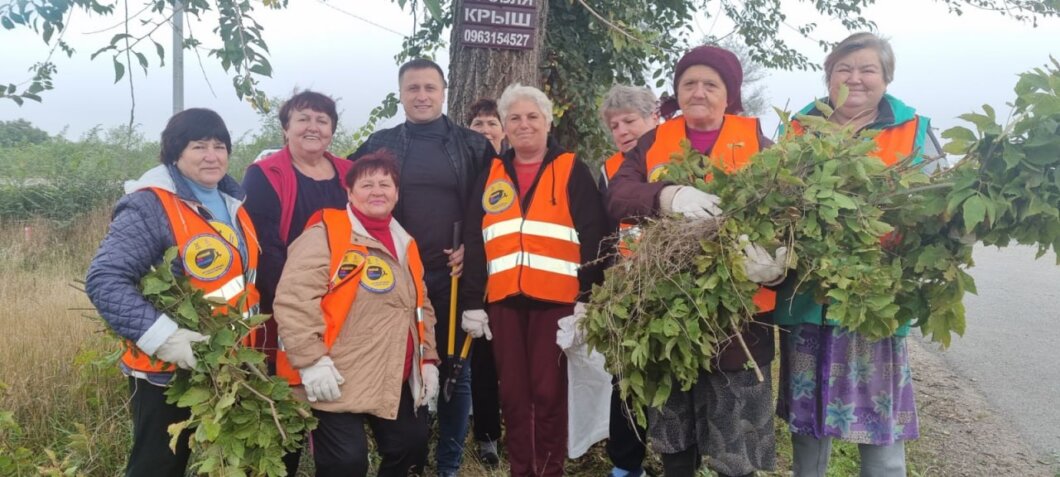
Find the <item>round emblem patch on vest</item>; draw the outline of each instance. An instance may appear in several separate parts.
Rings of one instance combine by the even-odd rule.
[[[499,213],[506,210],[514,203],[516,196],[514,186],[509,181],[501,179],[493,182],[485,189],[482,200],[483,209],[488,213]]]
[[[375,293],[383,293],[388,292],[394,288],[395,278],[391,267],[381,258],[374,256],[367,256],[366,261],[361,278],[361,286],[368,291]]]
[[[656,166],[652,169],[648,175],[648,182],[650,183],[659,182],[667,172],[666,164],[661,164]]]
[[[182,255],[185,271],[191,276],[204,281],[213,281],[225,275],[233,264],[233,253],[229,245],[218,236],[210,234],[200,234],[189,240],[184,247]]]
[[[239,240],[238,235],[233,228],[223,222],[214,220],[209,222],[212,227],[217,231],[219,235],[235,247],[239,247]]]
[[[365,263],[365,255],[359,251],[351,250],[347,250],[344,254],[340,262],[334,278],[333,277],[332,284],[336,284],[354,272]]]

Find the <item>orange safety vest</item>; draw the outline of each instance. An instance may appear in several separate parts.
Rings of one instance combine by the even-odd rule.
[[[259,294],[255,284],[258,263],[259,245],[251,220],[243,208],[238,209],[236,221],[241,230],[247,254],[246,264],[239,254],[238,241],[240,237],[226,224],[216,221],[209,221],[174,193],[160,188],[150,188],[158,197],[165,211],[179,251],[178,255],[186,275],[194,288],[202,290],[206,298],[220,298],[231,306],[238,306],[241,299],[245,298],[240,311],[247,317],[258,312]],[[136,372],[149,373],[172,372],[176,369],[174,365],[152,358],[138,348],[133,341],[126,340],[122,361],[126,367]]]
[[[624,159],[624,156],[622,152],[617,152],[605,161],[601,168],[605,181],[607,185],[618,171]]]
[[[753,155],[760,151],[758,136],[760,126],[757,118],[729,115],[725,115],[718,137],[709,155],[712,163],[728,172],[736,170],[745,166]],[[681,151],[680,142],[687,138],[684,116],[663,123],[657,127],[655,140],[645,156],[648,182],[658,182],[665,172],[665,165],[669,163],[673,155]],[[776,292],[762,286],[752,299],[760,313],[775,310]],[[709,182],[709,175],[704,179]]]
[[[363,279],[369,252],[367,246],[351,243],[353,226],[348,211],[343,209],[321,209],[307,221],[306,229],[322,221],[326,230],[330,254],[329,271],[330,280],[320,305],[325,324],[323,342],[327,349],[331,349],[340,333],[353,305],[360,287],[355,285]],[[426,350],[423,311],[425,292],[423,285],[424,270],[418,247],[413,239],[405,250],[409,269],[415,281],[417,334],[419,339],[419,364],[422,370]],[[276,362],[277,375],[287,380],[291,386],[301,384],[300,374],[289,362],[281,341]]]
[[[619,234],[617,246],[620,255],[624,257],[632,257],[632,251],[629,247],[628,241],[636,239],[640,232],[639,228],[635,225],[627,222],[619,222]],[[606,160],[601,167],[601,171],[605,180],[605,184],[609,184],[611,180],[618,171],[624,159],[623,152],[617,152]]]
[[[870,154],[879,158],[885,165],[890,166],[914,153],[916,138],[919,125],[919,116],[915,116],[912,120],[882,130],[873,138],[878,147]],[[805,129],[797,120],[793,120],[791,124],[793,133],[800,135],[804,133]]]
[[[485,213],[482,223],[482,229],[488,273],[487,302],[492,303],[519,294],[536,299],[564,304],[574,303],[579,292],[578,269],[581,263],[580,242],[570,212],[568,193],[568,184],[575,161],[574,153],[564,153],[542,167],[533,197],[524,211],[513,181],[498,157],[492,161],[485,189],[481,201]]]

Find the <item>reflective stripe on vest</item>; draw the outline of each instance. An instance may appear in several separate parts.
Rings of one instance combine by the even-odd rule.
[[[718,137],[710,152],[709,156],[713,164],[728,172],[744,167],[760,149],[758,135],[760,127],[757,118],[729,115],[725,115]],[[685,121],[682,115],[657,126],[655,140],[645,156],[648,181],[653,182],[660,180],[672,156],[681,152],[681,141],[687,139]],[[759,312],[767,312],[776,308],[776,292],[762,286],[752,298]],[[709,182],[710,176],[704,178]]]
[[[249,218],[242,206],[237,210],[236,219],[247,254],[246,265],[240,255],[238,245],[231,243],[190,205],[171,192],[157,188],[152,188],[164,209],[178,249],[178,256],[192,287],[203,291],[205,297],[222,299],[231,306],[237,306],[240,300],[246,297],[241,313],[245,318],[257,313],[259,297],[254,281],[258,261],[259,247],[255,231]],[[121,359],[124,365],[140,377],[146,373],[171,372],[175,370],[174,365],[153,359],[137,348],[134,342],[126,340],[124,344],[126,349]],[[209,268],[216,263],[216,268]]]
[[[330,256],[329,265],[329,282],[326,291],[321,300],[321,308],[325,329],[322,340],[328,351],[334,345],[348,317],[356,299],[369,251],[365,245],[351,243],[353,229],[350,211],[339,209],[321,209],[307,221],[306,229],[318,223],[323,223],[326,231]],[[408,268],[415,281],[416,301],[416,331],[418,342],[417,349],[421,370],[426,352],[425,331],[422,312],[425,296],[423,285],[424,270],[416,242],[411,239],[405,251]],[[301,384],[299,372],[290,364],[281,342],[280,348],[277,352],[277,375],[287,380],[291,386]]]
[[[482,226],[488,273],[487,302],[493,303],[514,295],[522,294],[530,298],[559,303],[574,303],[579,290],[577,272],[581,262],[580,242],[570,213],[568,182],[575,163],[574,153],[564,153],[543,166],[525,212],[512,180],[500,158],[495,158],[491,164],[482,199],[484,214]]]
[[[869,154],[879,158],[885,165],[890,166],[909,156],[915,152],[917,131],[919,127],[919,116],[914,116],[914,118],[901,124],[883,129],[873,138],[878,148]],[[793,133],[802,135],[805,129],[797,120],[793,120],[791,124]]]

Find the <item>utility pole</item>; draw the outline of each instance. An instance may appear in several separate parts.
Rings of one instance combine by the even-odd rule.
[[[184,13],[182,0],[175,0],[173,3],[173,14],[172,18],[173,32],[172,60],[173,74],[173,91],[172,95],[173,109],[173,115],[184,109],[184,76],[183,72],[184,68],[183,53],[183,21]]]

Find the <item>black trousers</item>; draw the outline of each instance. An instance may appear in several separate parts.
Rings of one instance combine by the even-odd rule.
[[[377,449],[382,458],[378,473],[380,477],[403,477],[423,474],[428,451],[428,438],[427,409],[423,406],[413,415],[413,402],[409,388],[403,382],[400,404],[397,419],[390,420],[367,414],[336,413],[314,410],[314,414],[319,420],[318,427],[312,431],[313,449],[317,477],[335,477],[366,476],[368,471],[368,449],[365,424],[371,426]]]
[[[631,403],[622,401],[619,387],[616,378],[613,382],[614,387],[612,392],[609,428],[609,438],[606,444],[606,451],[613,465],[623,470],[632,471],[642,467],[646,452],[644,441],[647,436],[645,429],[636,424],[635,417],[631,415],[629,407]]]
[[[190,410],[166,403],[165,394],[166,388],[154,385],[143,379],[129,377],[130,396],[130,404],[133,426],[133,445],[125,472],[125,477],[184,477],[190,454],[188,443],[191,432],[185,431],[178,440],[175,454],[169,447],[170,436],[167,429],[169,425],[186,420],[190,417]]]
[[[501,421],[498,385],[498,378],[491,343],[483,339],[473,340],[470,361],[472,374],[471,386],[473,417],[473,433],[476,441],[498,441],[501,436]]]

